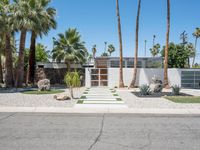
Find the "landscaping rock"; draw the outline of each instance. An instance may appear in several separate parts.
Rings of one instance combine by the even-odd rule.
[[[50,80],[48,79],[42,79],[44,80],[40,80],[37,85],[38,85],[38,90],[41,91],[50,91],[51,87],[50,84]]]
[[[150,84],[150,88],[152,92],[157,93],[163,92],[162,91],[163,87],[162,82],[163,81],[159,80],[155,75],[152,79],[152,84]]]
[[[54,98],[55,99],[60,101],[69,100],[71,99],[69,96],[61,94],[57,95],[55,95]]]

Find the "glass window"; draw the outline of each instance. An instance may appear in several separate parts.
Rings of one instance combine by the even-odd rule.
[[[110,67],[113,68],[119,68],[119,60],[111,60],[110,63]],[[125,61],[123,61],[123,67],[125,67]]]
[[[91,72],[91,74],[99,74],[99,69],[92,69]]]
[[[127,61],[127,68],[133,68],[134,66],[134,60],[131,60]],[[137,69],[138,68],[142,68],[142,64],[141,61],[138,61]]]

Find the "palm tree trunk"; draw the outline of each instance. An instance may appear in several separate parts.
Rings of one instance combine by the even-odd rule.
[[[35,48],[36,44],[36,35],[34,31],[32,31],[31,38],[30,52],[29,55],[29,64],[27,74],[27,79],[26,83],[29,84],[34,84],[35,69],[36,61],[35,55],[36,47]]]
[[[13,66],[13,62],[12,53],[11,42],[10,44],[11,40],[10,36],[7,32],[6,34],[6,38],[5,41],[6,39],[5,45],[6,43],[5,59],[5,81],[6,87],[13,87],[14,85]]]
[[[71,67],[70,63],[71,65],[70,61],[66,60],[65,61],[67,68],[67,72],[70,72],[71,71]]]
[[[75,99],[74,98],[73,88],[71,87],[69,87],[71,98],[71,99]]]
[[[164,86],[165,88],[169,88],[168,77],[168,53],[169,41],[170,27],[170,0],[167,0],[167,27],[166,40],[165,55],[164,70]]]
[[[2,69],[3,69],[2,65],[1,54],[0,55],[0,83],[3,83],[3,73]]]
[[[135,87],[137,74],[138,59],[138,45],[139,31],[139,24],[140,14],[141,4],[141,0],[138,0],[138,9],[136,23],[136,33],[135,37],[136,35],[135,39],[136,37],[135,44],[136,44],[135,47],[135,52],[134,67],[134,72],[132,81],[130,85],[131,88]]]
[[[119,68],[120,66],[119,73],[119,88],[123,88],[124,87],[123,76],[123,50],[122,39],[121,26],[121,22],[119,10],[119,2],[120,1],[116,0],[116,9],[118,21],[118,34],[119,38],[120,52],[120,61]]]
[[[193,59],[192,66],[196,65],[195,64],[196,54],[197,45],[198,37],[196,37],[195,42],[195,51]]]
[[[24,78],[24,55],[25,47],[26,35],[27,31],[24,29],[22,29],[21,32],[19,50],[19,55],[18,62],[17,73],[15,85],[17,87],[21,87],[23,86]]]

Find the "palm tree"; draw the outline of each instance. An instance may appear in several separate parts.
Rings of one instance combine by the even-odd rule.
[[[0,34],[0,83],[3,83],[3,69],[2,65],[3,61],[2,63],[2,57],[4,56],[5,50],[5,39],[4,41],[5,36],[2,34]]]
[[[135,47],[135,51],[134,66],[134,72],[132,81],[130,85],[130,87],[133,87],[131,88],[135,87],[136,81],[137,72],[138,60],[138,45],[139,31],[139,22],[140,14],[141,4],[141,0],[138,0],[138,9],[136,21],[136,35],[135,39],[136,37],[135,45],[136,43]]]
[[[166,40],[165,54],[164,69],[164,86],[165,88],[169,88],[168,77],[168,55],[169,41],[170,27],[170,0],[167,0],[167,25]]]
[[[15,86],[18,87],[22,87],[24,80],[24,54],[26,38],[26,35],[29,30],[33,29],[33,27],[35,23],[35,21],[37,21],[36,17],[35,17],[37,13],[34,8],[35,3],[31,0],[13,0],[14,2],[14,20],[16,28],[20,30],[21,33],[20,38],[19,51],[18,62],[16,78],[15,82]]]
[[[118,34],[119,38],[120,52],[120,59],[119,68],[120,66],[119,73],[119,86],[120,88],[124,87],[123,74],[123,49],[122,40],[121,25],[120,11],[119,8],[119,2],[120,1],[116,0],[116,11],[118,22]]]
[[[3,48],[7,49],[5,51],[5,81],[6,87],[12,87],[14,86],[13,69],[12,49],[11,44],[11,38],[13,30],[13,17],[12,6],[9,1],[10,0],[3,0],[1,1],[0,2],[0,27],[1,25],[0,31],[3,37],[4,43],[5,41],[5,47]]]
[[[93,59],[95,59],[97,50],[96,45],[94,45],[92,49]]]
[[[70,71],[70,64],[73,63],[84,63],[87,61],[87,57],[88,53],[85,47],[85,43],[81,41],[81,37],[79,33],[76,29],[68,29],[63,35],[62,33],[58,34],[58,36],[59,38],[54,41],[54,48],[52,52],[53,56],[52,54],[53,60],[54,60],[58,62],[64,61],[67,65],[68,71]]]
[[[157,44],[153,46],[154,47],[150,49],[150,51],[153,57],[157,56],[160,52],[160,44]]]
[[[193,35],[195,38],[195,53],[194,54],[192,66],[194,66],[195,62],[196,55],[197,51],[197,42],[199,37],[200,39],[200,28],[196,28],[195,33],[194,31]]]
[[[27,84],[30,83],[34,84],[35,66],[36,62],[35,55],[36,39],[38,35],[42,36],[42,34],[47,35],[49,30],[52,28],[55,29],[56,27],[56,23],[55,19],[56,11],[54,8],[48,7],[50,0],[37,0],[36,2],[35,0],[34,8],[37,13],[35,16],[35,20],[38,20],[34,22],[33,27],[31,31],[31,41],[29,57],[29,62],[27,74]]]
[[[110,57],[112,53],[115,52],[115,48],[114,45],[110,44],[108,46],[108,50]]]

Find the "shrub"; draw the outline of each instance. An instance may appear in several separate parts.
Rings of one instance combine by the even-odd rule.
[[[180,95],[180,93],[181,87],[178,85],[173,85],[172,88],[172,94],[175,95]]]
[[[140,87],[140,94],[144,96],[147,95],[151,95],[151,91],[149,86],[147,85],[143,85],[141,86]]]
[[[71,97],[74,98],[73,92],[73,88],[77,88],[81,86],[81,83],[79,74],[76,70],[75,72],[70,72],[66,73],[64,80],[66,84],[69,88],[70,89]]]

